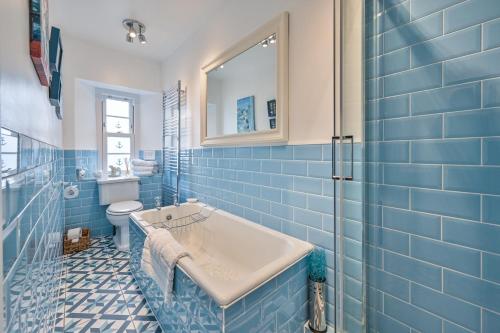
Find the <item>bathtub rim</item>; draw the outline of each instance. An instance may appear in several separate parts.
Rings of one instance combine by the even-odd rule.
[[[229,297],[225,297],[221,299],[220,295],[215,294],[207,285],[206,281],[200,281],[192,276],[184,266],[195,268],[195,270],[201,271],[188,256],[180,259],[176,267],[179,269],[194,283],[204,290],[209,296],[213,298],[221,309],[225,310],[285,272],[290,269],[301,261],[310,254],[315,247],[310,243],[251,221],[218,208],[214,208],[219,213],[236,219],[243,223],[249,223],[253,227],[264,230],[273,234],[277,234],[278,237],[284,237],[291,238],[291,241],[303,246],[303,250],[300,255],[294,257],[292,261],[262,281],[241,294],[235,298]],[[149,223],[141,218],[142,214],[156,210],[156,208],[145,210],[130,214],[130,220],[147,235],[153,228]],[[186,205],[213,208],[206,204],[199,202],[195,203],[184,203],[180,206]],[[173,208],[176,206],[163,206],[162,209]]]

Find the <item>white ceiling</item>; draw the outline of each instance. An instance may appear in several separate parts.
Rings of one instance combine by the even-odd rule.
[[[164,60],[207,20],[226,0],[87,0],[83,1],[69,0],[51,0],[49,11],[51,24],[60,28],[64,37],[64,33],[81,39],[136,55],[156,60]],[[147,45],[140,45],[137,39],[131,44],[125,41],[126,31],[121,24],[124,18],[137,19],[146,25],[146,36],[148,41]]]

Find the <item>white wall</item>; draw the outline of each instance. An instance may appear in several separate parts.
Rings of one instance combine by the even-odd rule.
[[[1,0],[0,5],[0,28],[3,33],[0,49],[0,94],[1,122],[3,126],[51,144],[62,147],[62,122],[57,119],[54,109],[49,103],[48,94],[48,88],[41,86],[29,54],[29,1],[9,0]]]
[[[162,80],[164,88],[172,87],[179,78],[188,88],[188,108],[185,123],[189,124],[190,134],[185,140],[188,146],[200,146],[200,69],[238,41],[283,11],[288,11],[290,15],[289,68],[290,144],[328,143],[333,132],[333,5],[332,0],[255,0],[251,1],[241,0],[233,0],[226,3],[198,32],[193,35],[175,52],[162,63]]]
[[[162,120],[161,103],[160,64],[148,59],[143,59],[87,42],[62,33],[64,51],[63,66],[63,91],[64,127],[63,140],[65,149],[97,149],[96,131],[95,88],[103,88],[121,91],[140,96],[140,104],[137,111],[139,127],[138,134],[139,149],[161,149],[161,124]]]
[[[140,96],[139,118],[138,129],[137,127],[138,135],[137,137],[138,141],[138,148],[144,150],[158,150],[162,149],[162,134],[163,129],[162,124],[163,120],[162,109],[162,94],[145,94]]]

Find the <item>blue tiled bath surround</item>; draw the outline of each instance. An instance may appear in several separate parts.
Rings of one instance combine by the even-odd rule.
[[[196,197],[204,202],[284,233],[310,242],[326,250],[328,270],[328,304],[327,315],[329,323],[333,323],[335,293],[333,289],[334,269],[334,253],[333,182],[331,178],[332,145],[313,144],[309,145],[210,148],[190,149],[181,151],[181,199]],[[362,192],[362,163],[362,145],[356,144],[354,150],[354,181],[350,183],[346,189],[345,211],[346,215],[346,270],[348,274],[345,278],[347,302],[345,320],[353,327],[361,329],[362,299]],[[175,184],[173,179],[165,181]]]

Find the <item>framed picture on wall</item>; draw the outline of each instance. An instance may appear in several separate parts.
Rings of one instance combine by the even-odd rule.
[[[271,117],[276,117],[276,100],[274,99],[272,100],[267,101],[268,117],[273,118]]]
[[[275,129],[276,127],[276,118],[269,118],[270,129]]]
[[[30,56],[34,65],[36,72],[41,84],[48,87],[50,84],[51,77],[49,61],[49,34],[50,32],[48,22],[49,24],[48,15],[48,0],[30,0],[30,49]]]
[[[56,114],[59,119],[62,119],[61,100],[62,86],[61,75],[63,50],[60,32],[60,29],[56,27],[52,27],[51,29],[49,57],[50,67],[51,72],[52,76],[49,91],[49,98],[50,102],[56,109]]]
[[[255,131],[255,119],[254,100],[254,96],[249,96],[237,100],[237,132],[240,133]]]

